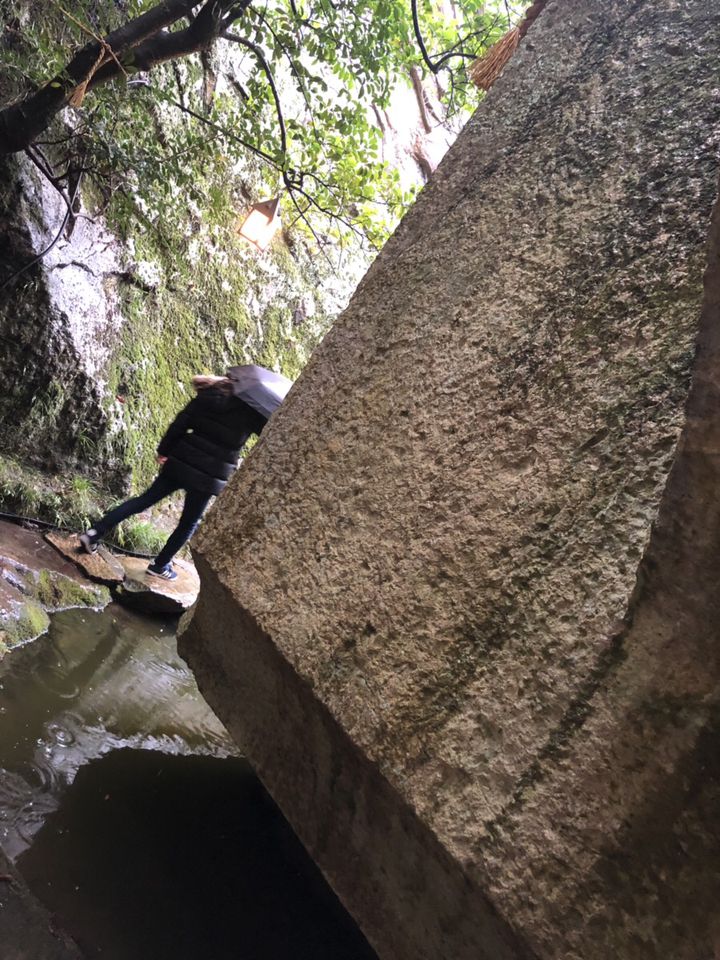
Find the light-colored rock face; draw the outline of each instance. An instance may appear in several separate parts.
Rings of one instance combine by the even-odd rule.
[[[106,229],[101,220],[85,216],[79,218],[42,259],[44,277],[53,316],[45,318],[58,324],[58,336],[67,340],[67,348],[77,359],[78,374],[97,381],[101,391],[105,386],[103,378],[122,323],[117,285],[125,269],[121,259],[122,252],[116,237]],[[29,164],[20,167],[20,202],[33,249],[39,252],[51,246],[67,213],[67,206],[57,190]]]
[[[720,116],[716,71],[720,18],[713,0],[633,2],[622,0],[551,2],[506,72],[369,273],[255,451],[206,522],[195,546],[204,588],[183,647],[205,693],[383,958],[537,957],[558,960],[706,960],[720,944],[718,794],[718,564],[720,560],[718,338],[720,275],[717,224],[711,230],[709,270],[707,238],[717,189]]]

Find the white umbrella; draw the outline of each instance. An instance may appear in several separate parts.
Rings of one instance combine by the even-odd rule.
[[[292,385],[292,381],[282,375],[258,365],[249,364],[228,368],[227,375],[232,384],[233,393],[251,406],[268,419],[274,411],[282,402]]]

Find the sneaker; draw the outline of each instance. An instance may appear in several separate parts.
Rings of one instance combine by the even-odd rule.
[[[91,554],[96,552],[98,548],[100,538],[97,532],[94,528],[90,528],[79,536],[79,540],[85,552]]]
[[[175,580],[177,577],[177,573],[173,568],[171,564],[169,563],[162,567],[157,567],[154,563],[150,563],[147,568],[148,573],[159,578],[169,581]]]

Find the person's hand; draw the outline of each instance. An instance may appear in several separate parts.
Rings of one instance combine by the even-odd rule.
[[[156,459],[158,464],[163,466],[166,462],[168,458],[166,456],[158,455],[157,454]]]

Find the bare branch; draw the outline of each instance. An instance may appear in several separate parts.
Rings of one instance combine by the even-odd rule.
[[[437,73],[438,69],[433,62],[430,56],[424,41],[420,25],[417,4],[417,0],[411,0],[411,8],[414,34],[424,62],[433,74]]]
[[[429,53],[423,38],[419,18],[417,0],[411,0],[411,6],[414,34],[424,62],[432,74],[436,74],[452,59],[457,57],[463,59],[473,60],[477,58],[477,54],[466,53],[463,48],[467,41],[482,35],[484,39],[488,37],[498,21],[497,17],[491,26],[482,31],[477,31],[460,38],[451,48],[443,53],[438,59],[434,60]],[[543,4],[547,0],[542,0]]]
[[[246,141],[188,107],[171,97],[160,93],[158,95],[168,102],[188,115],[196,119],[225,137],[238,143],[242,146],[261,158],[274,167],[279,170],[281,168],[274,157],[252,144]]]
[[[288,187],[289,194],[292,202],[298,212],[299,216],[307,226],[315,238],[319,250],[324,256],[332,270],[337,274],[335,267],[325,250],[321,240],[310,222],[307,218],[306,211],[302,210],[294,194],[292,187]]]
[[[40,150],[35,146],[30,145],[25,151],[25,154],[41,173],[51,184],[59,194],[69,211],[71,216],[74,216],[74,211],[71,205],[71,201],[62,185],[60,178],[55,176],[47,160]]]
[[[260,21],[269,31],[278,47],[280,47],[289,64],[291,71],[305,102],[315,138],[319,143],[321,138],[316,127],[312,106],[305,82],[298,68],[292,55],[280,38],[274,29],[270,20],[265,15],[265,11],[253,11]],[[301,21],[301,23],[306,23],[306,21]]]
[[[256,57],[268,80],[275,104],[281,139],[281,151],[285,158],[287,151],[287,134],[279,95],[273,74],[263,52],[259,46],[251,41],[225,30],[221,36],[252,51]]]
[[[291,193],[295,191],[305,198],[313,207],[326,216],[341,223],[353,232],[363,243],[369,240],[356,225],[338,212],[323,206],[310,194],[302,188],[301,184],[298,179],[293,180],[287,174],[283,174],[283,181],[286,187]],[[371,245],[377,248],[375,244],[371,242]]]
[[[12,281],[24,274],[41,260],[54,248],[61,238],[71,216],[74,216],[74,206],[78,197],[82,178],[82,173],[77,178],[72,197],[68,200],[63,196],[66,203],[66,210],[60,226],[53,240],[38,254],[24,266],[16,270],[0,284],[0,292],[6,289]],[[38,168],[47,176],[47,175],[38,164]]]

